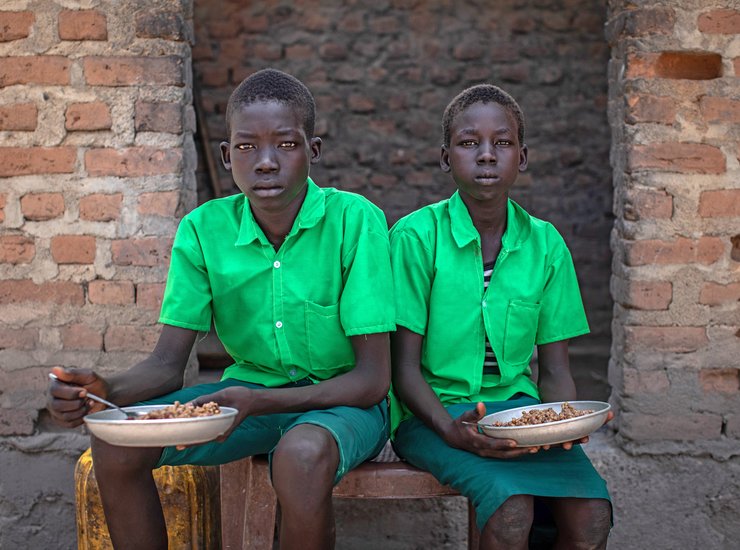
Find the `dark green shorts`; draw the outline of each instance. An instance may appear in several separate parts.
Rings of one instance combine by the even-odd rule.
[[[387,440],[389,427],[387,406],[385,400],[378,405],[365,409],[343,406],[297,413],[283,413],[251,417],[244,420],[223,443],[210,442],[180,450],[170,446],[164,449],[158,465],[219,465],[253,455],[266,454],[271,458],[272,452],[284,433],[301,424],[311,424],[326,429],[336,440],[339,451],[339,464],[335,479],[336,483],[350,470],[379,453]],[[262,386],[228,378],[216,383],[188,387],[140,404],[170,404],[176,400],[185,403],[201,396],[213,393],[230,386],[241,386],[270,390]]]
[[[482,531],[487,521],[510,496],[522,494],[546,497],[609,498],[606,483],[596,471],[580,446],[576,445],[569,451],[556,447],[533,454],[511,459],[484,458],[470,452],[450,447],[433,431],[415,417],[403,422],[397,430],[394,445],[399,455],[414,465],[430,472],[442,483],[449,485],[471,500],[476,509],[478,528]],[[536,400],[529,396],[502,402],[485,403],[487,413],[536,404]],[[453,419],[476,406],[475,402],[446,407]]]

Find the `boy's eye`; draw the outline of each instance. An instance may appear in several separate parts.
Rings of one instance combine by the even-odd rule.
[[[508,146],[512,145],[512,142],[509,140],[498,140],[496,143],[496,145],[503,146]]]
[[[254,149],[254,145],[246,143],[241,143],[243,144],[237,144],[235,145],[235,149],[242,151],[247,150]]]
[[[298,143],[291,141],[288,141],[280,143],[279,147],[285,149],[291,149],[296,147]]]
[[[464,140],[460,142],[460,145],[463,147],[473,147],[477,145],[477,142],[474,140]]]

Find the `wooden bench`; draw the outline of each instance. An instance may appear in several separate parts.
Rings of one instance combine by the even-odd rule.
[[[223,548],[231,550],[272,550],[274,541],[277,500],[270,481],[268,460],[264,457],[252,457],[220,466],[221,510],[221,532]],[[402,462],[383,463],[366,462],[346,475],[333,491],[334,498],[365,499],[410,499],[455,496],[459,496],[458,492],[447,486],[442,485],[430,474]],[[468,549],[474,550],[478,548],[479,534],[476,527],[474,506],[468,501]]]

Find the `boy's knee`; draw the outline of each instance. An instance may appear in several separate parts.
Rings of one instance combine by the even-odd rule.
[[[97,477],[105,476],[106,474],[121,475],[128,473],[135,473],[154,469],[161,455],[161,449],[113,446],[93,437],[91,443],[92,450],[93,466]]]
[[[601,499],[593,499],[587,501],[583,507],[583,517],[580,523],[582,527],[577,538],[581,539],[583,547],[588,548],[600,548],[604,546],[608,537],[611,527],[611,505],[607,500]]]
[[[486,524],[483,535],[485,537],[489,536],[496,540],[500,545],[514,547],[520,546],[522,542],[528,538],[533,519],[533,498],[528,495],[513,495],[502,504]]]
[[[333,479],[338,463],[339,454],[336,442],[331,434],[326,430],[317,426],[307,425],[297,427],[287,432],[281,439],[275,449],[273,456],[273,469],[275,474],[288,473],[295,475],[313,477],[322,474],[329,476]]]

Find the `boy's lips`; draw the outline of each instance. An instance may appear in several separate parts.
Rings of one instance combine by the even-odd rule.
[[[482,183],[494,182],[499,180],[499,177],[497,175],[493,174],[485,173],[487,174],[482,174],[478,175],[475,177],[475,181]]]

